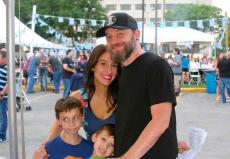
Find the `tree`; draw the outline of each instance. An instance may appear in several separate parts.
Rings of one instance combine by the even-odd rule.
[[[206,5],[190,4],[178,4],[174,10],[168,10],[165,15],[166,22],[167,21],[179,21],[192,20],[209,19],[213,18],[218,19],[218,23],[220,26],[222,16],[221,13],[221,9],[210,5]],[[210,29],[210,27],[208,27],[208,21],[204,21],[204,27],[203,31],[209,31]],[[191,27],[195,29],[198,29],[194,23],[191,23]],[[213,29],[212,27],[211,29]]]
[[[92,27],[90,24],[90,19],[104,20],[106,16],[106,10],[102,6],[99,0],[55,0],[55,4],[53,0],[25,0],[21,1],[21,5],[20,10],[21,20],[26,24],[31,20],[32,12],[32,5],[35,4],[37,5],[37,14],[57,16],[56,18],[50,18],[40,17],[53,28],[59,31],[66,36],[73,38],[74,41],[83,41],[89,37],[94,36],[95,30],[101,26]],[[62,23],[58,23],[58,16],[64,17],[68,17],[86,19],[86,25],[82,27],[79,26],[80,21],[75,21],[78,23],[74,26],[70,26],[68,20],[66,20]],[[52,38],[53,36],[47,32],[47,26],[40,27],[39,25],[36,25],[36,32],[41,35],[45,38]],[[18,2],[16,2],[16,16],[18,16]]]

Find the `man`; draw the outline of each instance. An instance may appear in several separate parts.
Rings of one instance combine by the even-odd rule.
[[[35,83],[35,78],[39,64],[40,64],[40,59],[41,55],[40,52],[37,51],[33,57],[31,59],[29,63],[28,70],[27,68],[28,78],[28,82],[27,93],[32,93],[34,92],[33,88]]]
[[[177,48],[176,47],[173,51],[174,58],[169,62],[171,67],[172,67],[173,72],[174,76],[174,87],[176,95],[177,96],[179,96],[180,92],[180,84],[181,80],[182,66],[182,56],[180,54],[180,50]]]
[[[0,52],[0,144],[2,141],[2,143],[6,142],[6,138],[7,124],[7,90],[7,53],[5,49],[1,49]]]
[[[56,53],[52,52],[49,59],[49,63],[51,68],[51,71],[53,75],[54,92],[55,93],[59,93],[60,89],[59,90],[62,74],[62,66],[61,62],[55,54]]]
[[[217,66],[219,74],[220,84],[220,92],[222,99],[222,103],[226,103],[227,99],[226,100],[225,90],[226,88],[228,96],[230,96],[230,61],[227,57],[227,54],[223,54],[221,60],[218,62]]]
[[[69,49],[68,51],[67,49],[66,56],[62,61],[63,73],[63,80],[64,88],[63,97],[65,97],[69,95],[70,89],[70,80],[73,73],[74,75],[75,71],[73,67],[74,65],[72,58],[73,56],[73,50]]]
[[[175,108],[176,102],[173,84],[173,73],[168,63],[163,59],[152,53],[144,53],[140,44],[140,31],[138,30],[137,23],[134,18],[125,13],[113,13],[106,21],[105,26],[99,29],[96,34],[97,37],[101,37],[106,36],[108,47],[113,57],[116,62],[121,62],[123,66],[119,80],[119,86],[117,110],[115,141],[115,157],[122,159],[137,159],[141,158],[146,159],[175,159],[178,153],[177,148],[176,125]]]

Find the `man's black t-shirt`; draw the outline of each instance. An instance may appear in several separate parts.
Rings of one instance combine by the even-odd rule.
[[[73,59],[68,58],[70,57],[65,57],[62,61],[62,65],[67,64],[69,68],[73,68],[74,64],[72,60]],[[63,68],[63,73],[62,78],[65,79],[70,79],[73,73],[65,70]]]
[[[128,66],[122,68],[121,75],[119,81],[119,89],[118,98],[117,113],[115,135],[115,156],[117,157],[123,155],[135,142],[143,130],[147,125],[150,121],[152,117],[150,108],[152,105],[164,102],[169,102],[173,103],[170,122],[168,129],[164,132],[155,144],[142,158],[145,159],[175,159],[178,152],[177,147],[176,124],[175,109],[176,101],[174,92],[173,73],[168,63],[163,59],[151,53],[144,53]]]
[[[228,59],[224,58],[220,60],[217,66],[219,70],[219,77],[222,78],[230,78],[230,60]]]

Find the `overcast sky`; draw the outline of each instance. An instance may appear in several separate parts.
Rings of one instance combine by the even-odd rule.
[[[213,4],[218,7],[222,9],[223,12],[228,12],[228,17],[230,17],[230,0],[213,0]]]

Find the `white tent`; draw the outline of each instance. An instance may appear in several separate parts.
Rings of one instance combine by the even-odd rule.
[[[31,43],[32,41],[34,47],[51,48],[62,49],[66,49],[66,47],[52,43],[46,40],[34,32],[29,28],[21,22],[15,16],[15,44],[21,44],[25,46],[29,46]],[[1,0],[0,1],[0,19],[1,23],[0,28],[0,43],[6,43],[6,7],[3,1]]]
[[[201,42],[210,43],[214,41],[214,37],[212,35],[198,31],[193,29],[181,27],[167,27],[163,28],[157,28],[157,35],[158,45],[162,43],[171,42],[183,43],[184,42]],[[144,43],[151,43],[151,44],[155,43],[155,28],[151,28],[145,27],[144,32]],[[96,44],[106,44],[106,42],[105,38],[98,38]]]

